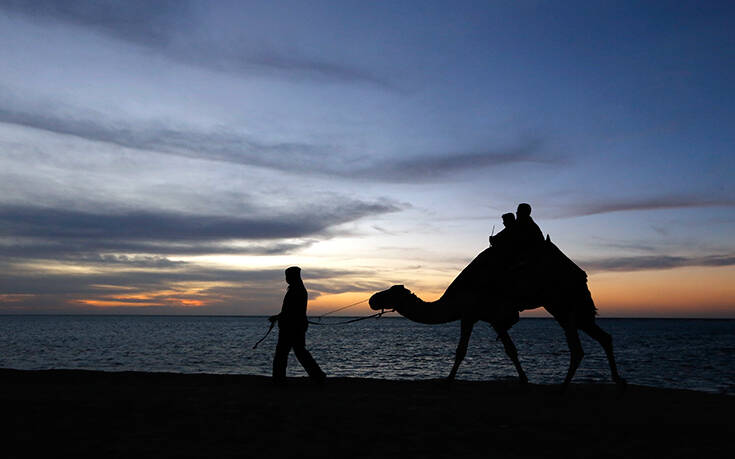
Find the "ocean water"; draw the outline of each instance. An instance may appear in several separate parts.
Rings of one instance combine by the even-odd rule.
[[[29,316],[0,316],[0,367],[19,369],[85,369],[111,371],[140,371],[269,375],[277,334],[277,329],[254,351],[251,346],[267,331],[268,322],[265,317],[159,316]],[[735,320],[653,319],[598,319],[598,324],[612,335],[620,374],[631,383],[658,387],[691,389],[735,395]],[[416,324],[405,319],[384,317],[343,325],[309,327],[306,345],[328,375],[396,379],[431,379],[445,377],[451,368],[459,335],[459,323],[434,326]],[[552,319],[523,318],[510,332],[519,352],[521,362],[532,383],[558,384],[563,380],[569,360],[569,354],[562,328]],[[466,358],[458,374],[458,379],[489,380],[516,378],[516,372],[492,329],[483,322],[475,326]],[[609,382],[610,373],[604,353],[599,345],[581,333],[585,356],[573,382]],[[288,376],[306,376],[292,354],[288,368]],[[336,317],[324,323],[340,321]]]

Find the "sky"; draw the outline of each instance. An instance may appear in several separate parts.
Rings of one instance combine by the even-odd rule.
[[[735,6],[732,2],[547,1],[332,1],[0,1],[0,313],[267,314],[279,312],[286,285],[282,271],[291,264],[301,266],[312,316],[361,300],[394,284],[403,284],[426,300],[436,299],[467,263],[488,246],[488,235],[502,227],[500,216],[527,201],[541,230],[588,273],[590,290],[602,317],[735,317],[735,33]],[[368,313],[364,303],[349,310],[352,315]]]

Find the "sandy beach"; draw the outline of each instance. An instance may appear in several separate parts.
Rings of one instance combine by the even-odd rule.
[[[513,381],[468,382],[461,380],[450,386],[439,380],[401,381],[343,378],[330,379],[325,386],[315,386],[306,379],[290,379],[285,387],[274,387],[267,377],[242,375],[195,375],[127,372],[115,373],[64,370],[32,371],[0,370],[2,409],[7,425],[4,435],[10,457],[28,457],[50,452],[56,456],[111,457],[516,457],[702,457],[730,457],[735,427],[731,419],[735,409],[735,397],[682,390],[658,389],[631,385],[621,398],[611,384],[574,384],[566,395],[560,397],[555,386],[532,385],[522,392]]]

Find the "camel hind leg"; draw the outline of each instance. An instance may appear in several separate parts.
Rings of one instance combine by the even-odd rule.
[[[568,387],[584,355],[577,329],[573,327],[569,327],[564,329],[570,351],[570,363],[567,374],[561,388],[561,392],[564,393]]]
[[[610,368],[613,381],[615,382],[620,390],[624,389],[627,383],[619,374],[617,368],[613,351],[612,336],[600,328],[595,322],[580,328],[586,333],[600,344],[606,353]]]

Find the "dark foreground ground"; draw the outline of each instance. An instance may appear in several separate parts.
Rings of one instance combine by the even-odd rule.
[[[339,457],[554,457],[615,458],[735,457],[735,396],[631,386],[621,399],[611,385],[575,384],[565,396],[557,395],[555,386],[533,386],[522,392],[511,382],[458,382],[450,387],[437,380],[401,381],[337,378],[318,388],[305,379],[292,379],[286,387],[273,387],[268,378],[256,376],[197,375],[68,371],[28,371],[0,370],[0,408],[5,422],[2,457],[32,457],[42,454],[52,457]]]

